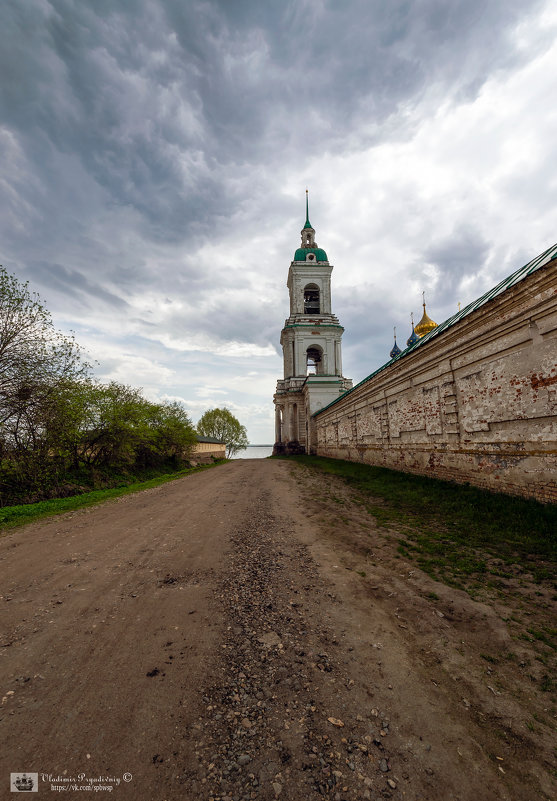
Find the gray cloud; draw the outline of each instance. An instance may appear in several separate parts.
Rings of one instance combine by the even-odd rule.
[[[435,241],[423,253],[423,262],[439,269],[439,280],[436,287],[436,300],[440,303],[447,301],[454,300],[455,293],[464,279],[474,275],[481,274],[490,256],[491,245],[485,238],[481,232],[468,223],[464,223],[453,231],[451,235],[442,239]],[[425,278],[424,287],[428,283]]]
[[[116,310],[120,313],[124,313],[128,304],[120,297],[115,295],[77,271],[71,269],[67,266],[50,262],[30,262],[28,266],[28,272],[33,283],[48,285],[53,293],[62,294],[77,302],[78,306],[84,305],[88,307],[96,301],[100,301],[111,309]]]
[[[318,165],[327,179],[332,161],[411,139],[417,130],[443,108],[471,104],[493,76],[511,74],[552,44],[552,30],[540,32],[536,48],[522,46],[515,34],[517,24],[535,19],[543,0],[392,0],[352,0],[343,4],[329,0],[265,3],[254,0],[109,0],[37,0],[0,5],[3,44],[0,54],[0,239],[4,264],[32,282],[54,311],[75,310],[106,339],[136,336],[137,352],[159,340],[198,334],[221,346],[233,341],[278,349],[279,333],[287,310],[286,275],[302,223],[303,185]],[[428,264],[439,272],[435,301],[439,310],[453,304],[462,274],[479,276],[497,260],[503,270],[520,246],[503,249],[496,236],[455,208],[452,235],[429,235],[413,252],[407,281],[398,294],[386,291],[389,263],[372,264],[377,277],[356,291],[338,287],[341,273],[333,274],[333,304],[345,327],[346,373],[362,377],[385,359],[391,346],[391,326],[406,320],[410,280],[426,280]],[[390,243],[416,228],[415,220],[428,212],[423,196],[413,194],[405,210],[387,202],[373,211]],[[499,177],[499,192],[517,194],[526,175],[528,195],[534,202],[541,186],[547,207],[556,197],[546,178],[547,159],[539,162]],[[227,381],[237,368],[216,353],[212,383]],[[348,166],[343,184],[318,200],[322,207],[347,194],[352,178]],[[177,358],[160,347],[158,358],[168,374]],[[348,270],[355,266],[343,251],[330,257]],[[318,225],[317,240],[327,249],[328,228]]]
[[[250,167],[260,161],[279,162],[287,151],[301,149],[305,156],[317,149],[343,147],[356,127],[358,140],[429,87],[438,84],[456,95],[477,93],[489,73],[525,57],[509,40],[509,32],[519,16],[539,6],[539,2],[468,0],[449,4],[431,0],[413,3],[358,0],[348,4],[312,2],[279,4],[160,1],[81,4],[66,0],[4,6],[1,19],[4,32],[2,98],[5,125],[15,131],[42,184],[52,187],[52,150],[67,155],[70,172],[74,158],[90,180],[107,192],[114,206],[131,206],[138,212],[145,234],[154,241],[188,241],[207,232],[217,219],[225,228],[237,201],[232,187],[223,181],[223,168]]]

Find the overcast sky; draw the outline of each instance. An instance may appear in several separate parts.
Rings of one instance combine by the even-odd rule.
[[[9,0],[0,4],[0,262],[41,294],[59,329],[70,330],[98,363],[96,376],[142,387],[150,399],[181,399],[194,421],[209,407],[227,405],[246,426],[251,443],[274,442],[272,395],[283,366],[278,337],[288,311],[287,272],[305,220],[305,187],[310,187],[310,221],[333,266],[333,309],[343,326],[344,375],[358,382],[387,360],[395,324],[402,345],[410,333],[410,312],[421,317],[421,292],[425,289],[429,315],[438,323],[557,241],[557,2],[551,0],[108,0]]]

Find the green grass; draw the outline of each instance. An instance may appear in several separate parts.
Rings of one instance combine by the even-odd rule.
[[[298,462],[341,478],[362,495],[364,508],[374,517],[378,525],[404,534],[404,539],[399,539],[398,553],[408,558],[415,559],[420,567],[432,576],[441,578],[454,586],[459,586],[470,577],[479,577],[491,572],[495,575],[509,577],[516,571],[530,571],[536,583],[556,580],[557,544],[557,506],[544,505],[536,501],[492,493],[478,488],[347,461],[311,456],[292,457]],[[492,559],[498,562],[492,569],[490,563]]]
[[[531,627],[527,628],[528,633],[536,640],[542,642],[552,649],[557,650],[557,629],[545,626],[540,629],[538,629]]]
[[[165,483],[215,466],[226,461],[221,459],[213,464],[184,469],[177,472],[160,475],[145,481],[138,481],[122,486],[88,492],[63,498],[47,500],[31,504],[24,504],[0,508],[0,532],[44,518],[90,506],[128,494],[159,486]]]
[[[394,559],[411,561],[436,581],[466,592],[474,600],[502,602],[508,616],[502,618],[512,639],[521,644],[520,668],[530,663],[543,671],[529,678],[553,703],[557,692],[557,630],[551,601],[557,600],[557,507],[530,500],[492,493],[476,488],[357,463],[309,456],[292,457],[299,464],[343,480],[353,491],[343,507],[349,514],[351,507],[359,520],[368,516],[375,521],[367,530],[379,545],[392,547],[382,551],[385,559],[391,551]],[[493,671],[497,666],[517,663],[519,657],[512,653],[487,652],[479,654]],[[337,506],[330,503],[324,510],[338,519]],[[433,602],[440,600],[436,592],[424,595]],[[525,646],[531,652],[528,661],[522,650]]]
[[[481,653],[480,652],[480,657],[486,661],[493,664],[498,664],[499,661],[498,658],[492,656],[487,654]]]

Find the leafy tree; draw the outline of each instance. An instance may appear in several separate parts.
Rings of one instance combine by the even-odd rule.
[[[177,403],[152,403],[145,399],[139,390],[112,381],[109,385],[95,384],[90,387],[86,420],[82,435],[82,459],[92,467],[155,467],[171,460],[179,462],[187,457],[195,441],[194,429],[183,407]]]
[[[177,402],[167,402],[160,404],[149,404],[148,421],[152,434],[150,443],[144,459],[152,464],[157,464],[170,459],[178,463],[189,456],[196,442],[195,430],[186,412],[181,404]]]
[[[21,283],[0,266],[0,458],[0,491],[4,489],[6,482],[28,488],[30,493],[41,494],[46,486],[54,481],[54,475],[64,466],[58,445],[53,436],[55,430],[64,431],[64,422],[60,415],[67,386],[84,379],[90,369],[74,339],[55,330],[49,313],[42,304],[38,295],[29,291],[28,283]]]
[[[15,276],[10,275],[0,265],[0,397],[13,399],[18,395],[28,396],[37,384],[62,379],[82,377],[88,373],[89,365],[83,361],[81,350],[73,338],[55,330],[49,313],[42,304],[38,295],[29,291],[28,282],[20,283]],[[3,414],[0,410],[0,423]]]
[[[249,444],[246,429],[228,409],[224,408],[216,408],[205,412],[200,419],[197,425],[197,430],[200,435],[216,438],[226,443],[226,449],[227,457],[231,456],[243,449]]]
[[[144,398],[139,390],[113,382],[103,385],[89,377],[89,364],[82,359],[81,350],[74,340],[55,330],[50,315],[40,301],[39,296],[0,267],[0,503],[30,501],[76,491],[77,485],[96,483],[98,475],[112,477],[118,472],[120,476],[149,468],[162,469],[171,464],[175,469],[186,461],[195,441],[195,431],[183,407],[177,403],[153,403]]]

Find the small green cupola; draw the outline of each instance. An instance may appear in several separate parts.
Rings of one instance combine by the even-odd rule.
[[[308,195],[308,191],[306,188],[306,220],[303,228],[301,231],[301,247],[296,250],[293,261],[328,262],[327,254],[323,249],[319,248],[315,240],[315,232],[309,220]]]

